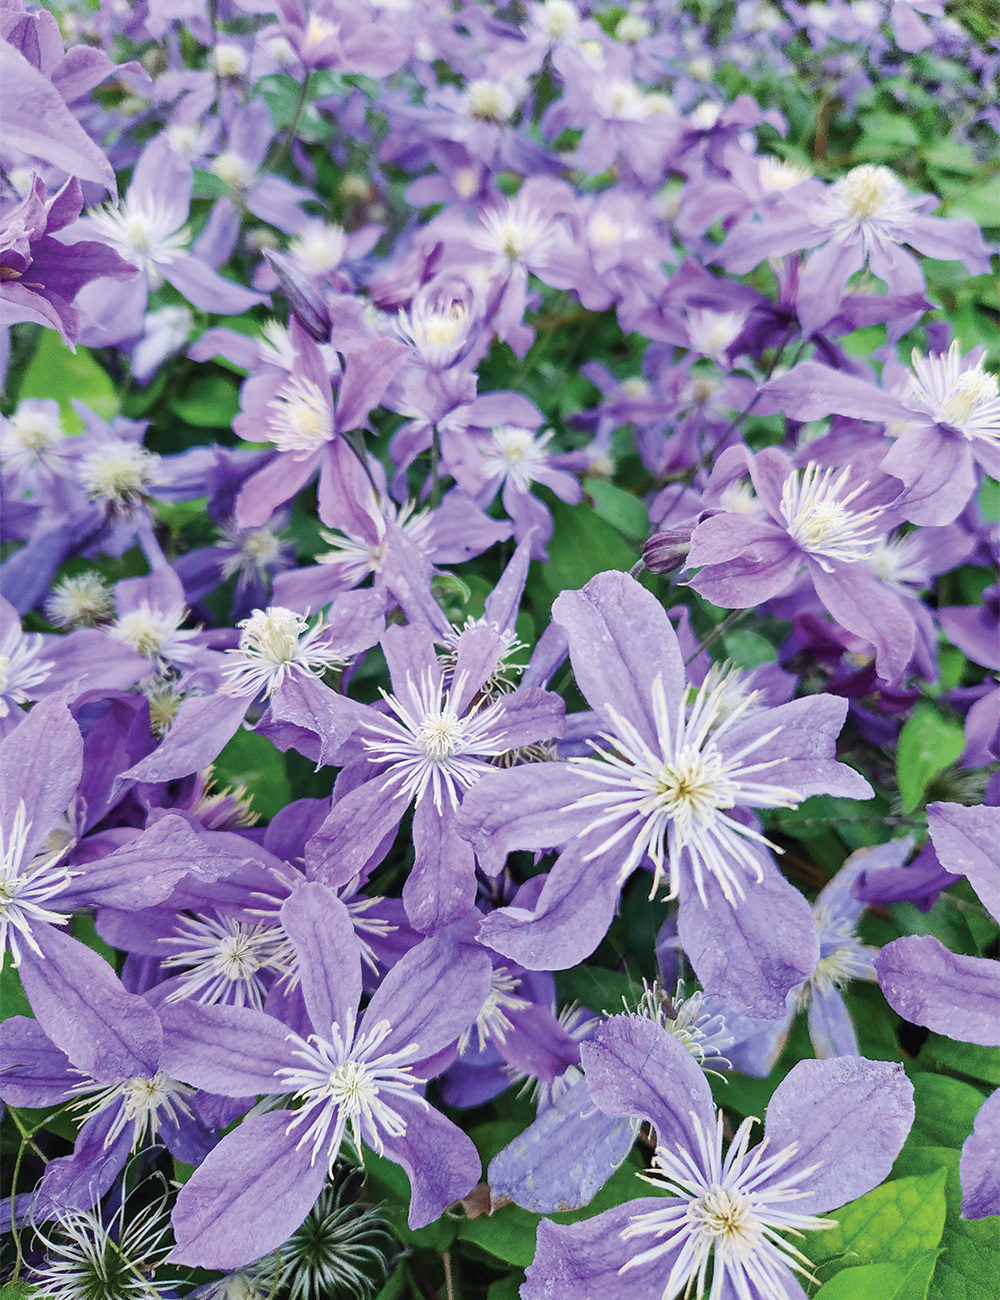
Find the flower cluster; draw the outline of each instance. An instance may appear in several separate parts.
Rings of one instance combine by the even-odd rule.
[[[704,3],[451,0],[150,0],[142,4],[6,1],[0,23],[5,135],[0,152],[0,465],[4,502],[0,579],[0,975],[0,1092],[7,1154],[0,1283],[37,1296],[305,1300],[402,1295],[630,1300],[800,1300],[840,1273],[843,1296],[869,1296],[888,1267],[926,1296],[999,1209],[996,1078],[1000,812],[1000,600],[996,583],[1000,417],[989,273],[997,220],[982,199],[996,143],[996,41],[946,15],[941,0]],[[904,1262],[893,1236],[895,1194],[933,1199]]]

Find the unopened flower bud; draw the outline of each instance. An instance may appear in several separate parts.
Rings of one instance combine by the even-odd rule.
[[[285,255],[265,249],[264,256],[276,274],[294,315],[305,330],[319,343],[328,343],[330,338],[331,320],[327,305],[322,295],[297,268],[292,260]]]
[[[643,562],[650,571],[660,573],[671,572],[682,565],[690,549],[692,526],[688,525],[661,531],[651,536],[643,547]]]

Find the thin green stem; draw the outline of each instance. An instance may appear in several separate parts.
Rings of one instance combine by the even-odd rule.
[[[745,608],[732,611],[707,635],[697,648],[685,661],[685,668],[704,651],[727,632],[737,621],[745,616],[750,610]]]
[[[312,70],[306,72],[300,87],[292,119],[285,133],[273,154],[264,164],[264,170],[274,172],[284,162],[296,134],[305,107]]]
[[[440,504],[441,494],[440,465],[441,450],[440,435],[437,423],[432,426],[431,461],[431,469],[432,481],[430,497],[431,508],[435,508]]]

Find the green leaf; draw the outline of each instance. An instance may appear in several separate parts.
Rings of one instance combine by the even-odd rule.
[[[929,783],[954,763],[962,753],[966,743],[964,729],[959,722],[946,719],[928,701],[917,704],[901,731],[897,751],[897,775],[904,813],[915,811]]]
[[[110,946],[98,935],[93,917],[82,914],[73,917],[70,928],[73,936],[106,960],[114,969],[116,961],[116,954],[114,949]]]
[[[550,603],[562,590],[582,588],[595,574],[608,569],[629,570],[638,558],[637,549],[627,543],[618,530],[583,504],[573,507],[554,499],[551,507],[555,526],[552,540],[549,545],[549,563],[538,567],[538,576]]]
[[[439,1251],[447,1249],[454,1240],[458,1230],[459,1220],[445,1216],[418,1230],[410,1229],[407,1222],[408,1211],[411,1196],[409,1180],[405,1172],[398,1164],[365,1149],[365,1181],[373,1199],[379,1203],[396,1236],[408,1246]]]
[[[937,1251],[916,1256],[902,1263],[882,1263],[844,1269],[820,1288],[813,1300],[925,1300],[937,1260]]]
[[[410,1271],[404,1261],[399,1264],[375,1298],[375,1300],[402,1300],[417,1293],[415,1289]]]
[[[40,1295],[37,1290],[24,1280],[18,1280],[4,1285],[0,1291],[0,1300],[25,1300],[29,1297]]]
[[[646,538],[649,530],[648,510],[643,502],[626,490],[600,478],[589,477],[584,480],[585,491],[592,500],[595,514],[609,523],[626,537],[641,542]]]
[[[851,1266],[897,1263],[934,1251],[940,1242],[946,1218],[945,1171],[939,1170],[931,1174],[901,1178],[882,1184],[866,1195],[836,1211],[837,1228],[809,1236],[805,1249],[819,1266],[839,1261]]]
[[[994,1087],[1000,1086],[1000,1050],[991,1047],[958,1042],[937,1034],[931,1034],[920,1050],[919,1060],[922,1065],[926,1058],[951,1074],[963,1075]]]
[[[18,392],[18,398],[52,399],[58,403],[63,425],[68,433],[78,433],[84,429],[84,423],[71,404],[72,399],[79,400],[104,419],[111,419],[118,411],[118,401],[114,384],[109,376],[88,351],[80,346],[74,354],[53,331],[45,330],[22,379]]]
[[[923,1073],[914,1078],[916,1114],[909,1141],[916,1145],[959,1148],[971,1132],[976,1115],[985,1097],[985,1093],[972,1085],[943,1075]]]
[[[524,1282],[524,1275],[519,1270],[517,1273],[507,1277],[499,1279],[491,1284],[487,1293],[487,1300],[519,1300],[520,1287]]]
[[[928,1293],[928,1300],[996,1300],[996,1274],[997,1250],[1000,1243],[996,1217],[971,1221],[960,1218],[961,1190],[959,1172],[960,1151],[948,1147],[912,1145],[908,1142],[895,1167],[909,1174],[935,1172],[943,1167],[946,1171],[946,1195],[948,1215],[942,1240],[943,1252],[939,1258]]]
[[[18,973],[7,959],[0,971],[0,1021],[19,1015],[34,1018],[25,994]]]
[[[233,383],[220,373],[196,376],[183,393],[170,403],[171,410],[187,424],[203,428],[230,428],[233,418],[239,413],[239,395]]]
[[[244,787],[251,798],[254,811],[268,819],[276,815],[293,797],[286,773],[283,754],[268,739],[251,731],[240,729],[227,744],[213,766],[218,786],[232,785]]]
[[[726,654],[735,664],[744,669],[752,669],[764,664],[775,662],[777,658],[777,651],[774,645],[761,633],[750,628],[737,627],[723,635],[722,639]]]

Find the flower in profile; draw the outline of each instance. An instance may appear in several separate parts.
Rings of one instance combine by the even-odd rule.
[[[656,1024],[642,1017],[620,1016],[606,1022],[581,1050],[591,1098],[603,1112],[647,1120],[656,1132],[656,1150],[649,1174],[641,1175],[660,1195],[628,1202],[575,1225],[540,1223],[536,1255],[521,1293],[525,1300],[570,1300],[599,1288],[611,1300],[645,1295],[666,1300],[759,1300],[805,1296],[795,1274],[809,1278],[808,1260],[786,1236],[836,1226],[820,1215],[865,1193],[885,1178],[913,1122],[913,1090],[900,1065],[855,1058],[798,1062],[769,1102],[763,1140],[750,1150],[753,1117],[743,1122],[724,1155],[722,1115],[715,1109],[706,1077],[680,1043]],[[858,1124],[863,1124],[870,1140],[857,1142]]]

